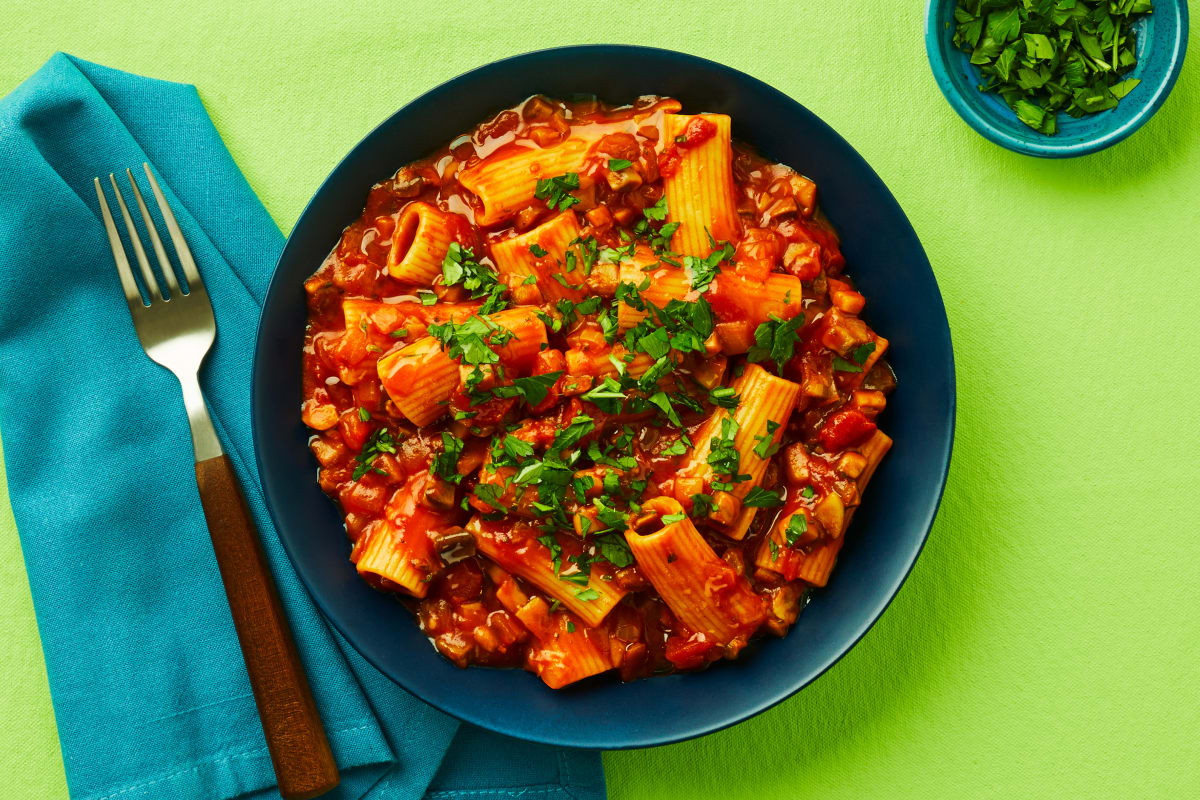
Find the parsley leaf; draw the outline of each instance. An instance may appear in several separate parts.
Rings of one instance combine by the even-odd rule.
[[[643,209],[643,214],[647,219],[659,221],[664,221],[668,213],[668,201],[664,194],[653,206],[649,206]]]
[[[690,256],[683,257],[683,268],[687,271],[692,289],[701,293],[706,292],[720,271],[719,265],[731,259],[735,252],[734,246],[729,242],[722,242],[720,248],[715,248],[717,243],[713,242],[714,250],[708,256],[701,258]]]
[[[616,159],[610,158],[608,161],[608,167],[611,171],[616,172],[626,169],[632,166],[632,161],[625,159]]]
[[[569,193],[580,188],[579,174],[574,172],[567,172],[562,175],[537,181],[534,194],[535,198],[544,200],[549,209],[563,211],[580,202],[578,198],[573,196]]]
[[[383,472],[374,467],[374,461],[380,454],[385,453],[396,454],[396,441],[386,428],[379,428],[370,434],[364,443],[362,449],[356,457],[357,465],[352,473],[352,480],[357,481],[369,471]]]
[[[473,250],[452,241],[442,264],[443,279],[446,286],[461,285],[470,292],[472,298],[477,299],[495,294],[497,298],[492,301],[493,310],[502,310],[506,304],[499,302],[499,295],[506,291],[506,287],[499,283],[496,273],[476,260]]]
[[[595,538],[602,558],[617,568],[624,568],[630,566],[634,563],[634,558],[630,549],[622,534],[604,534]]]
[[[782,505],[783,501],[778,494],[755,486],[748,493],[744,499],[743,505],[747,507],[771,507]]]
[[[434,457],[431,467],[432,472],[439,477],[452,483],[459,484],[465,477],[457,472],[457,466],[459,458],[464,448],[464,442],[448,432],[442,431],[441,436],[443,450]]]
[[[833,370],[852,373],[859,373],[863,371],[860,365],[850,362],[838,356],[834,356],[832,360]]]
[[[515,378],[510,385],[499,386],[492,389],[493,396],[500,397],[522,397],[529,406],[536,406],[544,400],[553,386],[564,373],[560,370],[554,372],[524,377]]]
[[[748,351],[748,360],[755,363],[765,361],[769,359],[775,362],[779,371],[792,358],[795,345],[799,338],[798,332],[804,321],[804,314],[799,314],[789,320],[783,320],[774,315],[767,321],[759,325],[755,332],[755,343]]]
[[[787,526],[784,532],[787,546],[792,547],[796,542],[807,530],[807,519],[804,513],[800,512],[796,512],[790,518]]]
[[[980,68],[979,90],[998,93],[1024,124],[1049,136],[1058,132],[1057,114],[1061,111],[1075,118],[1112,108],[1138,84],[1138,79],[1122,79],[1137,63],[1138,40],[1132,25],[1153,9],[1152,0],[1114,0],[1107,2],[1065,0],[957,0],[953,45],[970,54],[970,62]]]

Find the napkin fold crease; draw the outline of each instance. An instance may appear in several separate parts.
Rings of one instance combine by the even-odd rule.
[[[249,422],[251,362],[257,315],[284,239],[225,149],[194,87],[131,75],[59,53],[0,103],[0,291],[0,419],[9,489],[32,591],[71,796],[83,800],[132,800],[136,798],[276,798],[277,790],[196,492],[186,416],[175,378],[148,359],[137,342],[99,218],[91,178],[149,162],[160,178],[213,299],[219,334],[200,378],[220,437],[233,460],[284,601],[343,779],[331,800],[504,798],[603,800],[605,792],[599,754],[524,743],[460,723],[414,699],[368,664],[327,625],[293,572],[262,502],[253,455]]]

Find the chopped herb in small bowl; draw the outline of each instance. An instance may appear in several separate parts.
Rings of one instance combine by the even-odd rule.
[[[1094,152],[1122,140],[1143,124],[1160,106],[1176,80],[1186,50],[1187,18],[1186,0],[931,0],[927,15],[926,44],[931,66],[943,94],[963,119],[985,137],[1017,152],[1047,157],[1065,157]]]

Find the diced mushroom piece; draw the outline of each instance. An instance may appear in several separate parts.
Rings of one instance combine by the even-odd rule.
[[[809,467],[807,450],[802,443],[797,442],[787,447],[784,453],[785,465],[788,479],[791,483],[799,485],[808,484],[811,480],[811,473]]]
[[[521,109],[522,117],[529,122],[548,120],[555,113],[555,108],[544,96],[538,95],[529,99]]]
[[[454,508],[456,499],[456,488],[453,484],[434,475],[430,475],[425,487],[423,498],[423,504],[434,510],[447,511]]]
[[[872,340],[871,334],[865,323],[860,319],[847,315],[836,307],[830,309],[821,343],[844,358],[853,348]]]
[[[845,506],[840,496],[835,492],[829,492],[813,510],[813,515],[825,530],[830,538],[836,538],[841,535],[845,517]]]
[[[607,206],[600,205],[587,211],[585,217],[590,225],[598,231],[606,230],[612,226],[613,222],[612,216]]]
[[[868,415],[876,414],[882,411],[886,405],[886,397],[882,391],[868,390],[857,390],[852,393],[851,403]]]
[[[790,627],[796,620],[800,612],[804,595],[804,590],[794,583],[788,583],[771,589],[767,591],[771,612],[764,626],[776,636],[784,636]]]
[[[793,242],[788,245],[784,252],[783,261],[789,272],[804,280],[811,280],[819,274],[821,269],[820,260],[820,246],[814,243],[806,242]]]
[[[591,293],[607,298],[614,297],[619,280],[619,270],[618,265],[611,263],[595,263],[591,272],[586,278],[586,284]]]
[[[627,191],[641,186],[643,182],[642,176],[632,167],[628,167],[624,169],[616,171],[609,171],[605,176],[610,188],[616,192]]]
[[[621,206],[612,210],[612,212],[615,222],[620,225],[630,225],[638,214],[637,209],[627,206]]]
[[[436,549],[446,563],[452,564],[475,555],[476,551],[476,542],[471,533],[461,527],[456,526],[442,531],[430,531],[430,537]]]
[[[857,479],[865,468],[868,460],[860,453],[854,452],[847,452],[841,456],[837,464],[837,468],[840,473],[845,476],[852,479]]]
[[[789,196],[777,200],[766,209],[765,214],[768,220],[776,220],[788,215],[797,214],[799,210],[795,199]]]

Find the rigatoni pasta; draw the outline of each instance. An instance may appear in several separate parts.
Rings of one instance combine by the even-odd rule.
[[[499,273],[513,288],[531,281],[544,299],[552,302],[564,299],[575,301],[581,300],[585,277],[582,267],[575,267],[578,260],[572,249],[581,231],[575,212],[568,210],[525,233],[493,243],[491,250]]]
[[[397,220],[387,262],[389,273],[398,280],[429,286],[442,270],[442,263],[455,237],[456,228],[455,215],[440,210],[434,206],[423,202],[416,202],[407,206]]]
[[[533,97],[375,187],[363,214],[305,286],[310,301],[301,418],[310,427],[320,486],[341,506],[355,569],[372,587],[404,596],[434,647],[457,666],[524,667],[553,690],[608,674],[625,681],[693,669],[738,656],[757,634],[785,635],[812,589],[827,585],[868,482],[892,443],[876,426],[895,381],[884,357],[890,345],[861,319],[866,300],[845,274],[836,234],[816,209],[815,184],[731,141],[731,119],[720,114],[683,114],[675,100],[647,97],[622,108]]]
[[[731,538],[741,538],[746,532],[734,523],[742,515],[744,499],[761,484],[769,461],[777,450],[801,389],[799,385],[770,374],[758,364],[750,364],[730,386],[740,400],[734,412],[719,407],[703,423],[694,437],[696,448],[687,462],[681,467],[675,480],[676,496],[687,503],[696,494],[712,495],[709,517],[719,524],[731,527]]]
[[[741,646],[765,619],[765,605],[762,597],[755,593],[746,577],[720,558],[703,538],[689,518],[685,518],[648,533],[627,530],[626,537],[639,569],[679,620],[692,631],[723,647],[738,642]],[[681,511],[682,507],[675,503],[673,510]]]
[[[668,141],[673,143],[675,158],[668,170],[664,171],[664,193],[668,200],[669,220],[679,223],[672,243],[675,251],[683,255],[706,256],[714,249],[713,242],[730,241],[737,238],[739,225],[732,167],[731,118],[723,114],[702,114],[693,116],[676,114],[667,116],[666,133]]]

